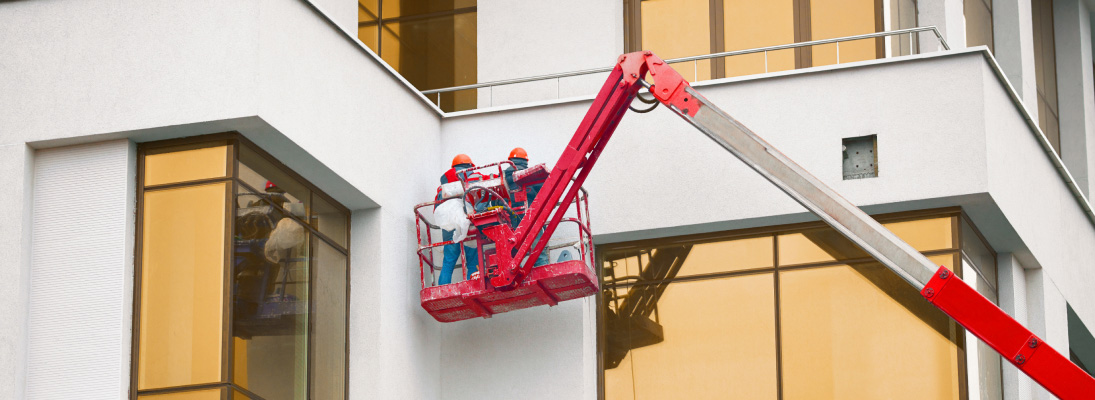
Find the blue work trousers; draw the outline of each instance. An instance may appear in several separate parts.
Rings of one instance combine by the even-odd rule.
[[[460,256],[460,247],[464,245],[460,242],[443,246],[443,252],[444,256],[441,271],[438,280],[438,285],[442,285],[451,283],[452,277],[456,262]],[[465,279],[469,279],[471,275],[476,272],[479,260],[476,247],[465,247]],[[448,230],[442,230],[442,237],[443,241],[451,241],[454,235],[454,231]]]

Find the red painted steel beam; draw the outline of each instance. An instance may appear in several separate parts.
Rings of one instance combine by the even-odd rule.
[[[1013,365],[1061,399],[1095,399],[1095,381],[1092,377],[1023,326],[945,267],[940,267],[936,274],[921,291],[921,295],[995,350]]]

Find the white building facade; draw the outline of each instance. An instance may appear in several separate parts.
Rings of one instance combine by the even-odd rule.
[[[526,148],[533,163],[554,164],[606,74],[551,75],[610,66],[619,54],[647,47],[667,59],[922,27],[934,30],[708,59],[676,65],[693,87],[940,264],[953,264],[972,285],[1074,362],[1095,368],[1095,216],[1089,199],[1095,184],[1095,73],[1093,69],[1092,0],[791,1],[767,8],[729,0],[465,1],[414,11],[411,1],[294,0],[185,2],[32,0],[0,3],[0,198],[15,212],[0,225],[0,320],[0,399],[408,398],[877,398],[1036,399],[1053,397],[956,325],[905,297],[909,288],[888,286],[891,278],[831,235],[805,209],[666,110],[626,116],[586,184],[603,292],[597,296],[456,323],[438,323],[419,305],[420,272],[413,206],[434,199],[438,178],[460,152],[483,164],[502,160],[514,146]],[[183,243],[201,250],[195,222],[209,215],[198,197],[153,199],[218,184],[211,243],[229,248],[248,239],[242,217],[260,207],[299,229],[307,243],[266,259],[302,275],[304,292],[266,291],[257,311],[240,304],[242,257],[226,251],[213,254],[214,272],[201,282],[187,252],[162,250]],[[870,178],[847,177],[844,152],[859,137],[876,153]],[[279,329],[261,321],[269,293],[297,308]],[[433,89],[543,75],[549,78],[435,94]],[[625,318],[620,304],[629,297],[653,299],[649,307]],[[637,343],[638,319],[658,326],[655,343]],[[202,159],[181,156],[213,150],[221,169],[203,172]],[[415,22],[441,18],[448,26],[415,27]],[[648,266],[677,264],[669,276]],[[414,53],[444,53],[443,60],[415,57]]]

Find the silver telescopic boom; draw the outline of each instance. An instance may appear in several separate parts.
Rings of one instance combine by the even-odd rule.
[[[769,144],[738,121],[728,115],[690,87],[684,89],[701,105],[694,118],[676,107],[671,108],[712,140],[740,159],[828,224],[919,290],[925,286],[939,267],[861,210]]]

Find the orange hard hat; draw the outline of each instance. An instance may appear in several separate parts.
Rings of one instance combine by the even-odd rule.
[[[464,154],[459,154],[454,157],[453,161],[451,166],[454,167],[461,164],[473,164],[471,159],[468,155]]]
[[[509,158],[521,158],[527,160],[528,158],[527,153],[523,148],[517,147],[510,151],[508,159]]]

